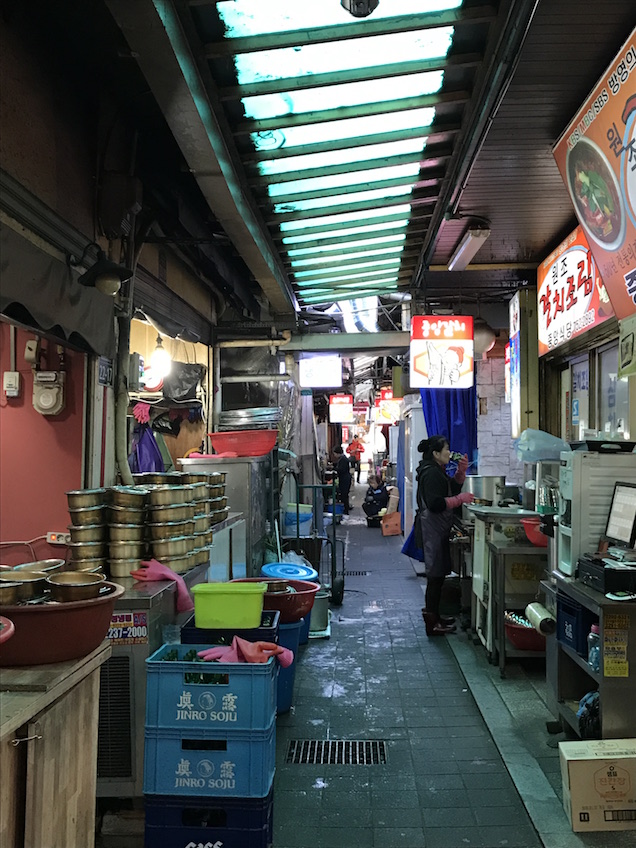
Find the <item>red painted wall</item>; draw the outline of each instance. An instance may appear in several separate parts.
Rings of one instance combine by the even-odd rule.
[[[54,531],[65,531],[70,522],[65,491],[82,487],[82,473],[85,355],[64,348],[65,392],[66,406],[58,416],[44,416],[34,410],[32,403],[33,378],[30,364],[24,360],[26,340],[35,338],[35,334],[18,329],[16,333],[16,369],[21,373],[21,393],[17,399],[6,398],[0,387],[0,542],[27,541]],[[11,565],[32,560],[32,554],[28,547],[1,544],[0,549],[0,562]],[[0,375],[10,369],[10,329],[8,324],[0,321]],[[43,353],[40,363],[43,370],[59,370],[60,361],[55,343],[43,339],[40,346]],[[39,540],[32,544],[36,558],[65,557],[67,548],[49,546],[45,541]]]

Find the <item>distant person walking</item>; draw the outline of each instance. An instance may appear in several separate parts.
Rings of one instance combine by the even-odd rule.
[[[341,446],[337,446],[333,448],[332,455],[333,466],[338,478],[338,495],[340,500],[344,507],[344,514],[348,515],[350,510],[349,499],[349,493],[351,486],[352,479],[350,471],[349,461],[345,456]]]
[[[356,435],[346,449],[350,459],[350,463],[356,474],[357,482],[360,483],[361,469],[361,456],[364,450],[364,445]]]

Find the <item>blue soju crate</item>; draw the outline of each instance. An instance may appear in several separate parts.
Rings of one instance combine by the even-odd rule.
[[[147,659],[146,726],[150,728],[173,728],[181,732],[206,729],[264,730],[270,727],[276,713],[278,662],[274,657],[263,663],[233,663],[207,662],[183,659],[211,646],[195,645],[165,644]]]
[[[194,613],[181,627],[181,644],[229,645],[235,636],[254,642],[261,641],[277,643],[280,613],[278,610],[263,610],[261,618],[261,626],[257,628],[245,629],[212,629],[196,628],[194,620]]]
[[[178,798],[171,796],[145,796],[145,848],[183,848],[187,846],[221,845],[225,848],[268,848],[272,841],[273,833],[273,787],[266,797],[253,799],[200,797]]]
[[[267,730],[242,731],[202,730],[187,732],[171,729],[146,728],[144,759],[144,794],[182,796],[211,796],[249,798],[263,798],[271,790],[275,769],[275,719]]]

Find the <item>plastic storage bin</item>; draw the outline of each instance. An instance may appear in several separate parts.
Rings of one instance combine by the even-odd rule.
[[[279,714],[290,710],[293,700],[293,693],[299,644],[300,631],[305,620],[301,619],[297,622],[279,625],[279,644],[291,650],[294,654],[294,662],[286,668],[280,668],[277,687],[277,710]]]
[[[592,624],[597,622],[597,617],[589,610],[565,594],[557,592],[557,637],[558,641],[568,646],[587,659],[587,637]]]
[[[275,769],[275,720],[268,729],[261,731],[224,731],[199,729],[190,733],[171,729],[146,728],[144,758],[144,794],[183,796],[209,796],[247,798],[264,798],[271,790]]]
[[[146,698],[146,728],[172,728],[182,732],[221,728],[231,730],[264,730],[270,727],[276,713],[278,661],[271,657],[267,663],[232,663],[184,661],[183,657],[192,651],[204,650],[205,645],[190,645],[171,644],[163,646],[146,660],[147,681]],[[178,654],[177,662],[163,659],[174,652]]]
[[[310,535],[312,526],[313,511],[310,513],[300,513],[299,515],[295,512],[285,512],[284,519],[284,530],[286,535],[292,534],[296,534],[301,536],[306,535]]]
[[[188,845],[221,845],[225,848],[268,848],[272,841],[273,833],[273,787],[266,797],[253,799],[200,797],[178,798],[171,796],[145,796],[145,848],[184,848]]]
[[[194,586],[191,591],[194,597],[194,615],[196,628],[255,628],[260,625],[263,608],[263,597],[267,587],[266,583],[257,582],[245,583],[229,582],[225,583],[201,583]]]
[[[193,614],[181,627],[180,636],[181,644],[214,645],[230,645],[235,635],[250,642],[263,641],[274,643],[278,642],[278,631],[280,615],[279,610],[263,610],[261,617],[261,623],[259,627],[246,629],[239,628],[219,629],[205,629],[196,627]]]

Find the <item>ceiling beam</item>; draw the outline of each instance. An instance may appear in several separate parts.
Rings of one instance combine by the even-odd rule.
[[[303,236],[312,235],[335,231],[341,229],[345,230],[351,228],[365,227],[365,221],[361,220],[359,221],[351,221],[339,224],[332,224],[330,223],[304,228],[298,231],[285,232],[273,235],[274,241],[279,241],[283,237]],[[366,227],[372,224],[387,223],[391,223],[397,221],[402,221],[409,216],[401,212],[399,213],[389,213],[366,222]],[[418,221],[430,220],[431,213],[417,215],[417,211],[411,210],[409,224],[414,221],[414,217]],[[362,237],[370,237],[377,232],[372,230],[362,235]],[[399,230],[404,232],[404,226]],[[349,240],[349,236],[345,236]]]
[[[301,336],[293,335],[291,341],[285,345],[284,351],[327,352],[340,351],[345,353],[376,351],[382,350],[403,352],[409,348],[410,342],[410,332],[394,332],[360,333],[337,333],[309,334]]]
[[[282,245],[281,250],[285,251],[323,246],[338,246],[343,242],[359,241],[371,238],[378,238],[398,234],[406,234],[405,244],[411,237],[418,236],[426,232],[426,227],[424,223],[431,215],[415,219],[411,218],[408,227],[404,226],[389,228],[377,232],[373,231],[365,231],[350,235],[340,235],[316,239],[295,244]],[[292,235],[288,233],[277,233],[273,235],[274,241],[280,243],[283,236]],[[327,229],[337,230],[337,227],[331,227]],[[303,230],[303,234],[308,234],[308,230]],[[420,222],[419,226],[415,226],[416,221]],[[324,232],[324,228],[319,228]]]
[[[468,8],[463,8],[447,11],[412,14],[390,18],[367,18],[362,26],[359,21],[339,25],[269,33],[226,39],[219,42],[208,43],[204,47],[206,58],[211,59],[288,47],[294,47],[300,44],[312,45],[379,35],[399,33],[490,21],[496,18],[497,11],[491,4]]]
[[[285,264],[291,274],[300,271],[319,269],[329,269],[335,267],[338,263],[353,264],[358,264],[368,261],[380,260],[394,257],[401,260],[416,260],[419,255],[419,251],[396,250],[391,253],[368,256],[368,252],[382,249],[374,246],[372,247],[366,247],[357,252],[354,258],[343,260],[337,255],[333,256],[323,254],[310,256],[306,258],[294,257],[291,258],[285,257]],[[315,264],[309,264],[306,269],[298,267],[299,264],[305,264],[307,259],[311,259],[324,258],[325,261]],[[392,247],[401,246],[401,243],[389,245]],[[291,262],[297,263],[294,269],[291,268]],[[348,255],[349,251],[341,251]]]
[[[282,222],[288,222],[342,214],[350,212],[365,211],[383,208],[390,209],[394,206],[404,205],[415,206],[430,205],[435,203],[439,196],[439,191],[435,188],[429,188],[414,196],[407,192],[402,196],[366,200],[349,203],[331,205],[317,209],[301,210],[285,213],[277,213],[274,218],[268,220],[268,224],[278,224]],[[374,223],[370,218],[366,223]],[[400,213],[408,216],[409,213]]]

